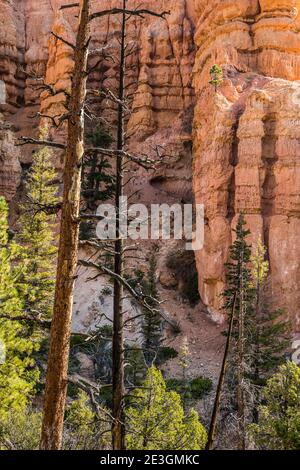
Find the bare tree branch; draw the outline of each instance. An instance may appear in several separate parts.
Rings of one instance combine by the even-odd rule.
[[[110,422],[114,420],[114,419],[110,412],[106,409],[101,407],[99,403],[95,399],[94,394],[100,395],[99,394],[102,388],[112,387],[109,385],[99,385],[95,384],[80,376],[68,376],[68,382],[73,384],[73,385],[77,386],[84,391],[89,394],[93,406],[97,414],[98,418],[103,420],[103,414],[110,418]]]
[[[160,302],[155,299],[135,290],[122,276],[118,275],[108,268],[100,265],[91,261],[79,260],[79,264],[83,266],[93,268],[115,279],[122,284],[135,300],[140,304],[142,308],[144,308],[148,311],[153,314],[155,313],[161,315],[164,320],[175,330],[178,331],[178,323],[175,321],[169,318],[162,312],[158,309],[153,308],[149,305],[147,300],[155,301],[158,305]]]
[[[63,122],[69,118],[70,114],[69,112],[62,114],[62,115],[60,114],[53,116],[43,114],[38,112],[37,115],[39,117],[49,119],[51,120],[54,127],[59,128],[59,127]]]
[[[119,105],[122,105],[128,112],[129,110],[126,106],[126,105],[125,101],[121,102],[121,101],[112,91],[107,88],[104,88],[100,90],[90,89],[87,90],[87,94],[98,97],[103,97],[109,99],[115,103]]]
[[[62,37],[63,36],[58,35],[52,31],[51,34],[52,35],[57,39],[61,41],[67,45],[74,50],[75,50],[75,45],[71,43]]]
[[[75,3],[71,4],[65,4],[60,7],[60,10],[72,8],[77,7],[79,7],[79,3]]]
[[[112,9],[100,11],[101,12],[96,12],[90,15],[90,22],[94,19],[109,15],[123,14],[123,13],[127,14],[131,16],[138,16],[144,19],[144,15],[148,15],[157,17],[165,19],[166,16],[170,14],[170,10],[159,13],[150,10],[144,9],[138,9],[134,10],[119,8],[112,8]]]
[[[146,169],[155,169],[157,165],[157,164],[161,162],[156,160],[151,159],[146,156],[140,157],[132,154],[126,151],[120,150],[115,150],[102,148],[98,147],[93,147],[95,148],[88,148],[85,152],[86,154],[98,152],[108,156],[112,156],[117,157],[121,155],[122,156],[133,162]]]
[[[105,217],[93,214],[80,214],[80,220],[103,220],[104,218]]]
[[[65,150],[67,145],[53,141],[45,140],[40,140],[29,137],[28,137],[23,136],[19,138],[19,142],[15,145],[17,146],[21,146],[30,144],[35,145],[45,146],[57,148]]]

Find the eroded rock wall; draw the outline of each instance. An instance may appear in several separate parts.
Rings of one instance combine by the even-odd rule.
[[[15,195],[18,186],[20,182],[21,171],[20,160],[20,151],[15,145],[14,135],[9,126],[5,125],[2,114],[0,112],[0,195],[5,197],[7,201],[11,201]]]
[[[128,35],[129,49],[132,53],[127,65],[127,83],[133,84],[131,91],[134,95],[133,102],[133,112],[127,129],[130,134],[141,139],[153,134],[159,129],[170,127],[170,123],[183,111],[187,109],[193,104],[194,92],[192,86],[192,71],[194,59],[193,23],[185,0],[161,1],[154,2],[148,0],[143,2],[143,8],[160,12],[171,9],[171,14],[164,20],[146,15],[144,20],[133,18],[128,27]],[[120,28],[118,16],[113,16],[92,21],[92,44],[90,50],[90,65],[97,63],[101,57],[101,48],[105,47],[102,61],[90,76],[90,87],[113,89],[117,88],[117,73],[119,48],[117,40]],[[46,82],[54,87],[56,92],[69,89],[72,72],[72,49],[53,36],[48,41],[48,60],[46,72]],[[51,28],[55,33],[74,43],[75,27],[74,20],[76,8],[61,11],[57,8]],[[64,101],[63,94],[53,97],[45,92],[42,96],[42,113],[53,113],[61,111],[58,104]],[[103,97],[100,109],[104,117],[111,118],[111,102]],[[101,10],[120,6],[120,0],[106,0],[101,3]],[[137,0],[128,0],[128,7],[133,9],[141,6]],[[92,2],[93,10],[99,8],[98,2]],[[58,5],[65,1],[57,1]],[[112,61],[111,56],[117,60]]]
[[[24,2],[20,0],[11,1],[9,0],[4,0],[0,2],[0,79],[5,86],[5,104],[0,99],[0,105],[5,105],[5,109],[14,110],[23,103],[24,87],[24,78],[20,70],[24,62],[25,40],[25,19]]]
[[[206,204],[205,249],[197,253],[199,276],[199,286],[202,297],[212,316],[220,320],[221,292],[224,286],[224,264],[228,256],[228,249],[232,241],[232,232],[239,212],[244,211],[252,236],[253,245],[260,235],[269,249],[272,284],[272,295],[275,305],[283,307],[290,316],[296,329],[300,330],[300,318],[299,314],[300,252],[298,238],[300,223],[300,118],[300,67],[300,38],[299,34],[300,16],[300,1],[268,1],[242,0],[238,2],[195,0],[197,19],[195,39],[197,50],[194,72],[194,84],[197,100],[194,125],[194,189],[197,202]],[[209,70],[215,63],[223,67],[225,80],[216,93],[209,83]]]
[[[146,16],[143,21],[139,18],[132,18],[128,30],[129,49],[133,51],[127,65],[128,69],[127,78],[128,94],[132,96],[132,113],[128,120],[127,131],[130,136],[128,143],[131,151],[144,152],[152,158],[157,157],[155,147],[160,145],[167,157],[159,169],[153,173],[140,169],[133,176],[128,193],[139,191],[139,201],[149,204],[159,202],[192,201],[192,129],[194,98],[194,90],[192,86],[192,73],[195,52],[194,39],[194,15],[193,2],[184,0],[160,1],[144,0],[142,6],[158,12],[172,10],[167,20]],[[38,125],[51,122],[43,117],[40,121],[36,114],[56,116],[66,112],[66,91],[70,90],[73,68],[73,49],[52,35],[51,31],[75,44],[77,7],[60,11],[61,4],[74,3],[74,0],[27,0],[22,2],[21,20],[23,28],[16,28],[14,17],[18,1],[7,2],[6,9],[10,8],[14,36],[12,40],[15,55],[11,57],[4,51],[0,59],[5,71],[0,77],[6,88],[6,101],[3,109],[7,121],[13,122],[14,135],[38,136]],[[109,18],[93,21],[89,65],[98,64],[89,79],[89,88],[96,90],[106,88],[116,91],[118,67],[120,19],[115,15]],[[12,169],[12,164],[19,164],[18,159],[27,168],[34,147],[27,146],[20,149],[17,159],[9,163],[8,158],[0,168],[0,192],[11,198],[18,185],[21,170],[20,165]],[[99,301],[99,291],[87,284],[82,277],[77,281],[75,305],[75,322],[80,309],[80,319],[86,320],[86,313],[93,304]],[[106,119],[114,126],[117,117],[110,101],[103,96],[89,100],[86,121],[88,129],[92,129],[96,121],[89,118],[93,113]],[[121,0],[106,0],[99,2],[95,0],[92,8],[106,9],[121,5]],[[50,128],[51,136],[57,140],[65,140],[66,128],[63,124],[59,129]],[[18,74],[22,82],[19,88],[9,86],[10,77],[15,78]],[[44,76],[49,89],[41,89],[41,82],[31,76]],[[8,184],[7,173],[16,176],[12,192]],[[20,59],[15,61],[17,40],[22,44]],[[136,8],[142,4],[137,0],[128,0],[128,8]],[[57,152],[55,163],[60,168],[64,154]],[[82,299],[88,299],[84,309],[80,308]],[[101,50],[105,45],[105,53],[101,56]],[[5,32],[2,39],[5,44]]]
[[[128,128],[132,136],[131,144],[134,148],[136,141],[145,143],[145,139],[150,138],[149,147],[154,141],[158,144],[164,143],[173,146],[174,153],[187,155],[191,161],[191,124],[187,125],[187,121],[191,122],[194,93],[192,85],[192,71],[194,60],[193,21],[194,9],[191,0],[155,1],[145,0],[142,7],[158,11],[171,10],[167,21],[147,16],[143,22],[138,18],[133,18],[129,27],[128,36],[131,46],[137,50],[129,61],[129,71],[128,81],[134,85],[131,91],[134,97],[133,111]],[[0,0],[0,20],[2,24],[0,35],[0,85],[5,86],[6,102],[1,107],[7,117],[15,126],[16,135],[37,135],[39,121],[36,116],[37,112],[54,116],[63,112],[66,97],[63,91],[70,88],[73,64],[72,49],[51,35],[51,31],[63,36],[71,42],[75,41],[76,18],[77,8],[72,8],[60,11],[61,4],[75,3],[71,0]],[[113,56],[118,53],[117,37],[119,28],[119,20],[116,15],[94,21],[92,27],[93,38],[90,59],[91,65],[99,61],[99,49],[108,43],[108,52]],[[90,77],[90,86],[97,89],[101,86],[112,88],[116,85],[116,71],[117,63],[105,58]],[[92,2],[92,9],[106,9],[121,5],[120,0],[106,0],[100,3],[96,0]],[[97,112],[102,112],[105,118],[112,119],[111,103],[104,99],[97,103]],[[56,96],[41,90],[39,81],[31,76],[46,76],[46,82],[54,88]],[[32,148],[23,147],[21,155],[22,162],[30,163]],[[135,8],[141,4],[136,0],[128,0],[128,8]],[[65,135],[64,127],[55,132],[55,137],[63,139]],[[191,164],[188,169],[184,169],[184,180],[191,179]],[[182,185],[186,187],[192,187],[189,182]],[[150,184],[149,191],[153,190]]]
[[[143,7],[158,11],[170,10],[171,14],[166,21],[155,18],[133,19],[128,33],[134,52],[131,58],[128,82],[132,82],[133,112],[128,122],[129,148],[149,153],[156,144],[163,146],[171,157],[152,175],[139,170],[134,181],[135,189],[140,189],[144,202],[189,202],[191,198],[192,175],[196,202],[204,203],[206,212],[205,247],[197,256],[201,297],[213,317],[220,320],[220,293],[224,286],[224,268],[238,211],[244,210],[255,240],[260,233],[268,247],[271,266],[273,298],[288,311],[299,330],[300,277],[298,239],[300,175],[298,167],[299,149],[300,55],[300,0],[210,0],[144,0]],[[63,112],[66,97],[63,91],[70,87],[73,63],[72,49],[50,34],[51,30],[73,42],[75,38],[76,9],[59,10],[60,6],[74,0],[0,0],[0,106],[3,116],[0,132],[0,191],[11,200],[19,183],[22,164],[30,162],[32,149],[13,150],[13,137],[20,135],[37,135],[39,122],[36,116],[37,111],[54,116]],[[117,55],[117,31],[119,27],[117,16],[94,22],[90,64],[95,64],[99,58],[99,50],[107,43],[110,55]],[[116,84],[116,65],[108,58],[102,61],[90,78],[89,87],[96,89],[103,87],[113,88]],[[209,70],[215,62],[223,67],[225,79],[217,94],[209,84]],[[109,102],[103,98],[91,102],[91,108],[113,123],[113,111]],[[55,97],[37,87],[38,82],[31,75],[46,76],[46,82],[59,92]],[[105,0],[100,3],[103,9],[120,6],[119,0]],[[64,139],[66,130],[53,131],[56,139]],[[129,7],[140,5],[139,0],[129,0]],[[92,8],[99,8],[99,2],[94,0]],[[14,125],[10,129],[6,127],[8,120]],[[194,161],[192,169],[192,145],[194,150]]]

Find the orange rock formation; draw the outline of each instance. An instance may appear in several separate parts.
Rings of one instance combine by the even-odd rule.
[[[300,262],[300,249],[298,245],[298,227],[300,223],[300,172],[298,160],[300,153],[300,87],[297,81],[300,77],[300,0],[210,0],[143,0],[143,7],[158,10],[172,10],[166,21],[155,18],[133,20],[129,33],[132,44],[138,46],[131,60],[132,67],[130,81],[135,82],[133,112],[128,124],[131,148],[145,150],[156,144],[162,144],[175,158],[151,177],[141,171],[137,176],[136,186],[144,188],[144,198],[153,202],[189,200],[192,176],[196,202],[206,204],[205,249],[196,253],[199,275],[199,287],[202,299],[214,319],[222,320],[219,295],[224,286],[224,267],[238,211],[243,210],[253,234],[253,244],[260,234],[269,248],[273,296],[276,305],[284,306],[294,320],[295,329],[300,330]],[[60,4],[75,3],[71,0],[14,0],[0,2],[0,93],[5,83],[6,102],[0,105],[0,109],[14,125],[17,133],[36,133],[38,122],[29,118],[39,110],[44,114],[55,115],[64,111],[65,96],[62,91],[69,88],[73,64],[72,49],[51,35],[51,30],[73,42],[75,33],[74,9],[59,11]],[[11,199],[18,185],[20,173],[19,161],[29,162],[31,150],[7,151],[11,136],[8,130],[0,130],[0,191]],[[97,60],[97,51],[106,43],[114,51],[118,19],[97,20],[93,26],[91,65]],[[115,85],[116,66],[106,59],[90,78],[90,88]],[[223,67],[224,81],[217,92],[209,85],[209,71],[214,63]],[[45,76],[47,81],[59,94],[37,91],[36,82],[23,71]],[[112,115],[107,102],[104,98],[97,106],[107,118]],[[100,6],[104,9],[119,5],[119,0],[103,0]],[[142,3],[137,0],[129,0],[129,6],[134,7]],[[64,128],[57,133],[56,138],[64,138]],[[192,144],[194,162],[192,167],[191,150]],[[95,0],[94,9],[100,4]]]
[[[300,86],[296,80],[300,79],[300,38],[299,34],[300,16],[300,2],[296,0],[270,0],[214,1],[208,2],[195,0],[197,19],[195,38],[197,50],[194,72],[194,85],[196,93],[196,101],[194,127],[194,189],[196,201],[204,203],[206,212],[205,247],[197,256],[201,296],[213,316],[220,318],[220,294],[224,286],[224,267],[238,211],[244,211],[253,236],[253,245],[260,234],[269,249],[274,305],[284,307],[293,319],[295,329],[300,330],[300,297],[299,293],[300,273],[300,250],[298,242],[298,233],[300,226],[300,178],[299,173],[300,139]],[[210,67],[216,63],[223,67],[225,79],[217,94],[208,83]]]

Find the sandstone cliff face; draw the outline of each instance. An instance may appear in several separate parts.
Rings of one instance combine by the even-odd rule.
[[[15,147],[14,137],[12,132],[9,127],[4,125],[2,116],[0,113],[0,195],[5,197],[7,201],[11,201],[14,196],[15,196],[17,188],[20,182],[21,169],[20,162],[20,154],[19,149]]]
[[[5,84],[6,104],[5,109],[15,110],[17,106],[22,104],[24,91],[24,79],[20,72],[20,68],[24,63],[25,33],[24,10],[24,3],[20,0],[12,2],[5,0],[0,3],[0,78]],[[2,104],[0,99],[0,105]]]
[[[210,0],[144,0],[143,7],[158,10],[171,10],[166,22],[156,18],[134,19],[128,32],[134,53],[131,58],[128,82],[132,82],[133,112],[128,123],[130,149],[151,153],[154,145],[161,145],[171,157],[156,173],[148,175],[140,169],[134,182],[135,189],[142,189],[141,201],[149,202],[191,201],[192,176],[196,202],[206,204],[205,248],[196,253],[201,297],[214,318],[221,320],[219,295],[224,286],[224,267],[238,211],[244,210],[255,241],[260,233],[269,249],[273,293],[276,303],[283,305],[293,318],[296,329],[300,329],[300,297],[299,290],[300,276],[298,239],[300,175],[298,164],[300,129],[299,125],[300,87],[297,81],[300,77],[300,13],[300,0],[246,0],[232,1]],[[0,0],[0,99],[5,85],[5,104],[0,103],[5,118],[14,124],[15,134],[36,135],[38,126],[36,111],[54,116],[65,111],[65,91],[70,87],[73,63],[72,49],[51,35],[51,30],[73,42],[75,37],[76,9],[59,10],[60,6],[74,0]],[[9,198],[13,197],[20,178],[20,162],[30,162],[32,149],[13,150],[13,132],[2,128],[0,139],[0,192]],[[99,50],[105,44],[109,44],[107,52],[111,55],[117,54],[117,17],[94,21],[90,65],[94,65],[99,58]],[[105,57],[90,78],[90,88],[111,87],[116,85],[116,64]],[[223,67],[225,79],[217,94],[209,84],[209,70],[215,62]],[[91,107],[113,122],[113,112],[108,101],[103,99],[90,101]],[[45,75],[47,83],[59,93],[55,96],[36,87],[37,81],[27,75]],[[119,5],[119,0],[103,0],[100,5],[104,9]],[[64,139],[66,129],[62,126],[60,130],[51,130],[56,139]],[[129,0],[129,6],[134,8],[142,2]],[[192,144],[195,161],[192,166]],[[92,8],[100,7],[95,0]]]
[[[155,11],[171,10],[171,15],[165,20],[147,16],[143,22],[138,18],[133,18],[128,28],[128,36],[132,55],[128,62],[128,73],[127,84],[132,83],[128,93],[133,94],[132,113],[128,125],[128,133],[131,137],[131,146],[137,141],[143,141],[148,137],[152,138],[156,133],[169,128],[169,140],[172,134],[176,141],[178,137],[172,129],[176,120],[181,113],[182,117],[187,112],[190,116],[194,100],[194,91],[192,87],[192,71],[194,60],[193,26],[186,0],[160,1],[155,2]],[[111,56],[117,58],[119,52],[118,40],[119,20],[115,15],[110,18],[93,21],[92,28],[93,39],[90,52],[90,64],[92,65],[99,61],[99,51],[106,45],[102,63],[98,66],[90,77],[89,87],[98,89],[102,88],[117,89],[116,77],[118,62],[111,61]],[[48,61],[46,69],[46,82],[54,87],[56,92],[62,92],[54,97],[48,92],[43,93],[41,98],[41,113],[55,115],[64,112],[65,97],[62,91],[70,88],[70,80],[73,68],[72,49],[52,36],[48,44]],[[74,22],[75,8],[62,12],[56,11],[51,29],[71,42],[75,41]],[[104,118],[114,122],[115,117],[110,100],[102,98],[95,105]],[[106,0],[101,3],[101,9],[107,9],[121,5],[118,0]],[[141,4],[136,0],[129,0],[128,8],[136,8]],[[143,1],[143,8],[153,9],[153,1]],[[157,145],[167,138],[156,136]],[[186,131],[182,130],[183,140],[187,140]],[[100,8],[95,0],[93,9]],[[191,133],[189,129],[187,138],[191,141]],[[65,2],[57,1],[57,7]]]
[[[171,14],[166,21],[151,16],[144,19],[133,18],[129,26],[128,37],[133,54],[128,61],[128,93],[132,95],[132,113],[128,123],[129,145],[131,150],[145,152],[152,158],[157,154],[152,148],[160,144],[170,156],[163,166],[152,175],[139,169],[128,191],[141,190],[140,199],[146,203],[185,200],[190,201],[192,197],[192,128],[194,97],[192,78],[195,49],[193,38],[193,4],[184,0],[143,1],[143,7],[158,11],[171,10]],[[64,92],[70,89],[73,67],[73,50],[61,41],[50,35],[51,31],[75,43],[77,7],[59,11],[61,4],[75,3],[71,0],[46,0],[41,2],[25,0],[21,16],[23,31],[11,24],[15,35],[12,41],[15,47],[18,40],[23,46],[18,72],[12,59],[4,67],[14,77],[19,72],[22,82],[21,91],[8,86],[8,75],[0,75],[6,86],[7,101],[3,109],[7,118],[14,123],[17,135],[37,135],[38,119],[34,117],[39,110],[42,115],[56,116],[65,113],[66,96]],[[96,89],[106,87],[113,90],[117,85],[116,79],[119,49],[118,43],[119,19],[115,17],[95,21],[92,27],[93,37],[90,49],[90,66],[98,62],[101,48],[108,44],[106,54],[116,58],[115,62],[103,55],[103,59],[89,79],[89,87]],[[80,279],[76,289],[78,296],[88,300],[85,309],[80,309],[80,319],[86,316],[86,311],[98,300],[99,292]],[[88,108],[114,123],[116,116],[110,101],[102,97],[101,99],[91,99]],[[45,81],[56,93],[54,97],[50,91],[38,89],[39,82],[28,75],[45,76]],[[65,140],[66,127],[62,125],[58,130],[52,127],[50,131],[55,140]],[[24,164],[30,162],[32,147],[22,147],[20,159]],[[120,0],[103,0],[100,8],[106,9],[121,5]],[[8,4],[12,19],[18,3],[13,1]],[[0,170],[5,185],[5,176],[10,170],[7,163]],[[136,8],[142,2],[129,0],[128,8]],[[63,155],[57,154],[56,166],[61,166]],[[95,123],[87,117],[87,126],[92,128]],[[99,8],[99,2],[94,0],[93,9]],[[41,118],[42,125],[48,120]],[[5,187],[0,191],[8,191]]]
[[[224,286],[224,267],[238,212],[244,211],[253,236],[253,245],[260,234],[269,249],[274,304],[284,307],[293,320],[296,330],[300,329],[299,309],[300,305],[299,288],[300,270],[298,237],[300,208],[299,147],[300,129],[299,110],[300,84],[294,80],[300,79],[299,1],[244,1],[236,2],[206,1],[196,1],[197,25],[195,37],[197,52],[194,70],[194,84],[197,98],[194,126],[194,189],[197,202],[205,204],[206,213],[205,242],[204,250],[197,253],[202,298],[213,316],[220,319],[220,293]],[[224,68],[225,81],[216,94],[209,84],[209,70],[215,62]]]

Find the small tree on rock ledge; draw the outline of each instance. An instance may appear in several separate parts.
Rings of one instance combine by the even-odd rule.
[[[210,70],[210,73],[211,79],[209,83],[215,87],[215,91],[217,91],[217,89],[222,83],[224,79],[223,75],[223,71],[221,67],[219,65],[215,64]]]

